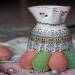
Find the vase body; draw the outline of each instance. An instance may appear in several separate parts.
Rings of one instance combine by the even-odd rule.
[[[35,18],[37,22],[35,26],[32,31],[31,38],[30,36],[29,48],[38,50],[39,51],[47,50],[53,52],[57,51],[58,50],[63,50],[71,48],[71,36],[69,31],[65,24],[66,17],[69,11],[70,7],[66,6],[32,6],[34,7],[29,7],[29,9]]]

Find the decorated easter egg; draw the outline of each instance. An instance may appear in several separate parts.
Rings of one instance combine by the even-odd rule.
[[[20,66],[23,68],[28,69],[32,69],[32,59],[39,53],[36,51],[31,51],[24,53],[20,59]]]
[[[56,53],[52,54],[51,58],[49,60],[49,67],[53,70],[55,70],[59,72],[65,71],[68,67],[68,63],[67,58],[66,58],[64,53],[62,52],[54,52]]]
[[[50,53],[47,51],[44,51],[40,52],[37,56],[33,58],[32,62],[33,68],[34,70],[40,72],[44,72],[49,70],[48,63],[50,57]]]
[[[12,52],[9,50],[10,49],[5,46],[0,46],[0,60],[7,60],[11,59],[12,55]]]
[[[75,68],[75,52],[72,52],[72,50],[65,50],[64,52],[69,62],[69,68],[71,69]]]

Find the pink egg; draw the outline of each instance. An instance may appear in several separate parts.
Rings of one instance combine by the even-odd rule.
[[[62,72],[66,70],[68,67],[68,62],[63,52],[55,52],[51,57],[49,61],[49,67],[53,70],[57,70],[58,72]]]
[[[20,59],[20,66],[23,68],[28,69],[32,69],[32,59],[39,53],[36,51],[29,51],[31,52],[24,53]]]
[[[5,46],[0,46],[0,60],[9,60],[12,56],[12,54],[10,50]]]

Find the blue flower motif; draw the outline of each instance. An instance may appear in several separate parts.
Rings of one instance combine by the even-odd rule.
[[[33,44],[33,46],[37,46],[38,47],[39,46],[39,42],[35,41]]]

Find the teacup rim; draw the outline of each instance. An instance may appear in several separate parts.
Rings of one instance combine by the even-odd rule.
[[[43,8],[45,7],[48,8],[46,7],[51,8],[71,8],[71,6],[59,5],[36,5],[32,6],[29,6],[28,9],[31,8],[41,8],[42,7]]]

